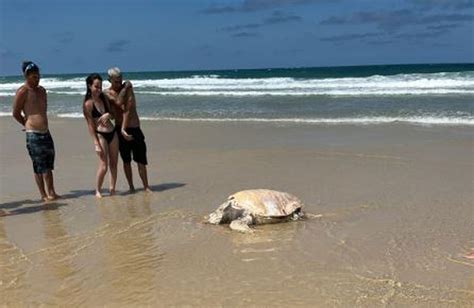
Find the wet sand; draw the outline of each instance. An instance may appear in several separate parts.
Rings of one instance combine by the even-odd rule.
[[[374,126],[289,125],[246,123],[143,122],[149,153],[149,176],[154,192],[127,194],[125,180],[120,165],[118,187],[119,195],[98,200],[92,195],[97,160],[83,120],[51,118],[50,127],[56,146],[56,190],[65,197],[46,206],[39,203],[30,161],[25,148],[24,134],[10,118],[0,118],[0,210],[11,215],[0,217],[0,297],[6,306],[42,305],[101,306],[129,305],[178,306],[291,306],[342,307],[353,306],[468,307],[474,305],[474,261],[463,257],[474,245],[474,147],[474,130],[469,127],[427,127],[398,124]],[[231,193],[248,188],[269,188],[291,192],[304,201],[306,211],[323,217],[303,221],[257,227],[254,235],[235,233],[226,227],[201,224],[202,217],[212,211]],[[142,187],[134,168],[135,186]]]

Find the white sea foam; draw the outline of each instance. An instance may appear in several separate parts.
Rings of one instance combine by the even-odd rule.
[[[317,124],[350,125],[390,124],[391,123],[405,123],[427,125],[465,126],[474,126],[474,117],[437,117],[433,116],[393,117],[362,117],[330,118],[308,118],[304,119],[300,118],[202,118],[180,117],[169,117],[158,116],[154,117],[141,117],[141,120],[148,121],[161,121],[159,120],[170,121],[197,122],[250,122],[273,123]],[[55,116],[62,118],[83,118],[83,114],[78,112],[72,112],[70,113],[60,113]],[[11,116],[11,112],[0,112],[0,117]]]
[[[308,119],[294,118],[190,118],[168,117],[144,117],[140,119],[154,121],[162,120],[177,121],[202,122],[259,122],[282,123],[292,123],[315,124],[379,124],[396,123],[396,122],[417,124],[436,125],[450,125],[455,126],[462,125],[466,125],[470,126],[474,125],[474,117],[468,118],[440,117],[371,117],[349,118],[312,118]]]
[[[85,95],[85,92],[81,91],[64,91],[48,90],[50,91],[46,91],[50,94],[70,95],[77,95],[81,96]]]
[[[465,95],[474,94],[474,72],[458,73],[403,74],[387,76],[376,75],[368,77],[352,77],[340,78],[306,79],[282,77],[264,78],[220,78],[214,75],[198,75],[187,78],[132,80],[135,89],[138,94],[159,95],[214,96],[260,96],[264,95],[289,96],[323,95],[346,96],[383,95],[437,95],[456,94]],[[43,78],[40,83],[52,94],[71,95],[83,95],[85,91],[84,77],[63,80],[56,78]],[[12,96],[16,90],[22,83],[16,82],[0,83],[0,96]],[[110,84],[105,80],[102,87],[107,88]]]
[[[82,118],[84,117],[83,113],[80,113],[74,112],[72,113],[61,113],[57,114],[58,117],[63,118]]]
[[[402,89],[382,90],[368,89],[364,92],[357,90],[332,90],[318,91],[293,91],[289,90],[285,91],[249,91],[245,90],[239,91],[175,91],[171,92],[157,91],[136,91],[137,94],[143,94],[167,96],[219,96],[240,97],[275,96],[314,96],[318,95],[333,96],[354,96],[391,95],[445,95],[452,94],[465,95],[474,94],[474,90],[462,89]]]
[[[384,76],[308,79],[282,77],[266,78],[248,78],[242,79],[222,78],[216,75],[197,75],[186,78],[133,80],[135,93],[148,96],[140,111],[142,115],[157,115],[142,118],[146,120],[198,121],[213,122],[265,122],[321,124],[352,124],[356,125],[394,123],[410,123],[420,125],[474,125],[474,119],[468,99],[462,98],[460,104],[451,104],[450,97],[435,98],[434,96],[453,95],[473,96],[474,92],[474,71],[458,73],[404,74]],[[349,106],[344,98],[343,105],[338,106],[338,99],[331,100],[331,106],[316,104],[309,99],[300,100],[305,106],[296,104],[294,108],[307,108],[306,118],[293,117],[297,109],[280,108],[278,104],[283,99],[269,100],[263,108],[258,104],[251,110],[242,109],[239,102],[253,102],[252,97],[269,96],[316,96],[399,96],[404,95],[433,96],[428,99],[414,99],[400,107],[394,104],[393,109],[387,110],[383,104],[379,108],[376,103],[373,110],[359,109],[357,104],[365,102],[363,98],[354,100]],[[50,104],[48,110],[49,115],[64,118],[83,118],[80,108],[81,99],[57,96],[83,96],[85,91],[85,77],[69,78],[42,78],[41,83],[48,91]],[[219,99],[223,104],[209,106],[203,103],[203,99],[187,99],[180,103],[173,105],[176,100],[160,99],[166,106],[164,111],[155,106],[153,96],[192,96],[227,97],[245,97],[245,100]],[[0,84],[0,117],[11,116],[11,97],[22,83],[18,82],[5,82]],[[339,118],[345,114],[358,114],[359,116]],[[107,88],[110,84],[105,80],[102,87]],[[195,118],[204,114],[210,117]],[[319,118],[324,113],[328,118]],[[383,97],[382,102],[391,101]],[[169,117],[165,114],[178,115]],[[277,104],[271,105],[274,100]]]

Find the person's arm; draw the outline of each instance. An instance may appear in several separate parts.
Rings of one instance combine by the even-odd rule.
[[[123,119],[122,124],[121,133],[125,139],[129,141],[133,140],[133,136],[129,135],[126,131],[126,129],[128,126],[129,121],[130,117],[130,112],[131,108],[136,107],[132,104],[135,104],[133,89],[130,82],[129,86],[129,90],[126,92],[129,92],[128,100],[123,104],[124,111],[123,114]]]
[[[111,108],[111,104],[112,105],[109,99],[105,94],[104,96],[105,100],[105,104],[106,104],[109,111],[110,117],[110,119],[115,119],[116,117],[114,110],[114,108]]]
[[[104,105],[109,112],[103,114],[98,120],[99,121],[101,125],[105,126],[108,120],[109,121],[110,119],[114,119],[114,116],[110,107],[110,105],[109,101],[106,96],[107,95],[103,95]]]
[[[26,120],[22,113],[27,96],[27,92],[28,90],[24,87],[22,87],[18,89],[14,98],[12,109],[12,116],[13,116],[15,120],[23,126],[25,126]]]
[[[133,88],[131,82],[127,80],[128,81],[125,81],[122,88],[119,93],[117,97],[117,102],[116,102],[119,106],[123,106],[126,104],[130,97],[133,90]]]
[[[87,123],[89,133],[91,136],[93,140],[95,147],[96,152],[102,152],[102,148],[101,148],[97,133],[96,132],[93,118],[92,117],[92,102],[90,101],[85,101],[83,105],[83,113]]]
[[[38,87],[42,92],[45,96],[46,99],[47,97],[47,92],[45,88],[40,85]]]
[[[122,108],[118,103],[117,100],[117,98],[112,95],[109,90],[105,89],[103,92],[109,102],[110,105],[114,105],[115,107]]]
[[[47,113],[47,105],[48,107],[47,98],[47,93],[46,89],[41,86],[39,86],[39,89],[43,92],[45,99],[45,113]]]

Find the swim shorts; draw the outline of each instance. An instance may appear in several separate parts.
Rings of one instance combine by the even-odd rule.
[[[132,159],[132,153],[133,155],[133,160],[138,163],[145,165],[147,165],[147,158],[146,153],[147,149],[145,141],[145,137],[143,133],[139,127],[130,127],[125,129],[129,135],[133,136],[133,140],[127,141],[120,132],[119,128],[117,127],[118,132],[119,130],[119,147],[120,155],[124,163],[130,163]]]
[[[46,133],[26,132],[26,145],[33,164],[34,173],[38,174],[42,174],[54,169],[55,149],[53,140],[48,130]]]

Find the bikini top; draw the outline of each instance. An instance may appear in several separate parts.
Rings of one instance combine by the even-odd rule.
[[[94,103],[93,102],[92,117],[94,118],[98,118],[102,116],[103,114],[99,112],[99,111],[96,107]],[[107,104],[104,103],[104,107],[105,113],[109,112],[107,105]]]

